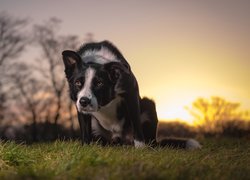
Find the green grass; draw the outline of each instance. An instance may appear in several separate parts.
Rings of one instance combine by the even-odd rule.
[[[200,150],[191,151],[162,148],[150,149],[152,148],[137,149],[130,147],[102,147],[95,144],[88,146],[83,146],[77,141],[66,142],[60,141],[52,143],[41,143],[28,146],[11,142],[0,142],[0,179],[137,179],[229,179],[250,179],[250,144],[248,139],[222,139],[218,140],[212,139],[203,140],[203,148]]]

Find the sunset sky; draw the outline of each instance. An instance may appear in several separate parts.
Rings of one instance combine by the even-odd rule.
[[[94,39],[98,41],[106,39],[112,41],[122,52],[131,65],[139,83],[141,95],[151,97],[156,101],[159,119],[173,119],[177,118],[184,119],[190,122],[191,118],[183,106],[189,106],[198,97],[220,96],[230,101],[240,102],[242,109],[250,109],[250,0],[211,0],[207,1],[195,0],[170,1],[166,0],[114,0],[92,1],[74,0],[70,1],[64,0],[45,0],[41,1],[27,0],[0,0],[0,11],[4,11],[14,16],[21,17],[29,17],[33,23],[41,23],[53,16],[62,20],[61,33],[78,35],[83,40],[88,32],[94,33]]]

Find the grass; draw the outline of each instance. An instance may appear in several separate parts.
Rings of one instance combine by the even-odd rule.
[[[53,143],[42,143],[30,145],[17,144],[13,142],[0,142],[0,179],[137,179],[229,179],[250,179],[250,142],[246,139],[207,139],[202,142],[204,147],[200,150],[190,151],[165,148],[159,148],[153,149],[149,148],[140,149],[136,149],[132,147],[102,147],[95,144],[87,146],[81,146],[80,142],[76,141],[57,141]]]

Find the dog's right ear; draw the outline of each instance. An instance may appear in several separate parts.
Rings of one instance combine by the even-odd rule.
[[[72,75],[74,71],[77,67],[81,67],[82,63],[81,57],[74,51],[68,50],[66,50],[62,52],[62,55],[65,68],[66,77],[69,79]]]
[[[62,52],[63,59],[65,67],[66,68],[71,68],[81,64],[81,57],[74,51],[68,50],[66,50]]]

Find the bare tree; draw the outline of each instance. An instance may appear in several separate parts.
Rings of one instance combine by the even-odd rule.
[[[10,80],[11,78],[12,84],[11,89],[13,89],[11,95],[16,107],[20,107],[19,112],[21,116],[21,117],[18,118],[22,118],[27,122],[31,122],[32,126],[32,137],[33,141],[37,141],[37,122],[41,120],[44,113],[44,110],[48,104],[48,103],[44,97],[45,96],[44,91],[44,85],[35,78],[32,74],[31,70],[26,64],[22,63],[16,63],[14,68],[18,69],[18,74],[14,71],[9,74]]]
[[[27,44],[27,38],[22,31],[27,25],[28,23],[27,19],[20,19],[14,18],[5,13],[1,12],[0,15],[0,66],[2,66],[6,61],[11,60],[12,60],[18,56],[24,49]]]
[[[26,36],[25,36],[23,31],[26,27],[28,23],[28,19],[20,19],[12,17],[8,14],[3,12],[0,12],[0,77],[1,75],[0,82],[0,119],[3,119],[4,115],[4,110],[6,107],[5,103],[7,98],[5,93],[4,91],[4,87],[3,85],[7,86],[5,82],[8,82],[6,74],[6,72],[9,68],[10,63],[23,52],[26,46],[28,41]]]
[[[0,103],[1,101],[0,106],[0,119],[1,121],[4,117],[4,113],[5,109],[6,108],[4,103],[6,102],[6,96],[3,92],[2,88],[2,84],[0,81]]]
[[[48,111],[49,113],[53,114],[51,118],[54,123],[55,127],[56,128],[62,113],[61,111],[64,103],[63,96],[66,91],[66,80],[63,72],[64,72],[63,66],[61,58],[61,52],[65,49],[76,49],[77,45],[79,44],[77,36],[64,36],[58,35],[58,29],[61,21],[55,18],[51,18],[49,21],[43,24],[34,26],[34,37],[42,53],[42,56],[38,62],[40,62],[39,66],[36,66],[36,68],[44,78],[44,82],[48,85],[48,91],[53,94],[53,100],[52,98],[53,104],[50,105],[54,107],[54,112]]]
[[[220,97],[211,97],[211,99],[199,98],[193,102],[192,106],[191,108],[187,108],[191,115],[194,117],[196,124],[206,132],[214,132],[221,131],[222,125],[225,121],[236,120],[242,120],[245,116],[247,112],[244,112],[239,110],[240,104],[238,103],[230,102]]]

